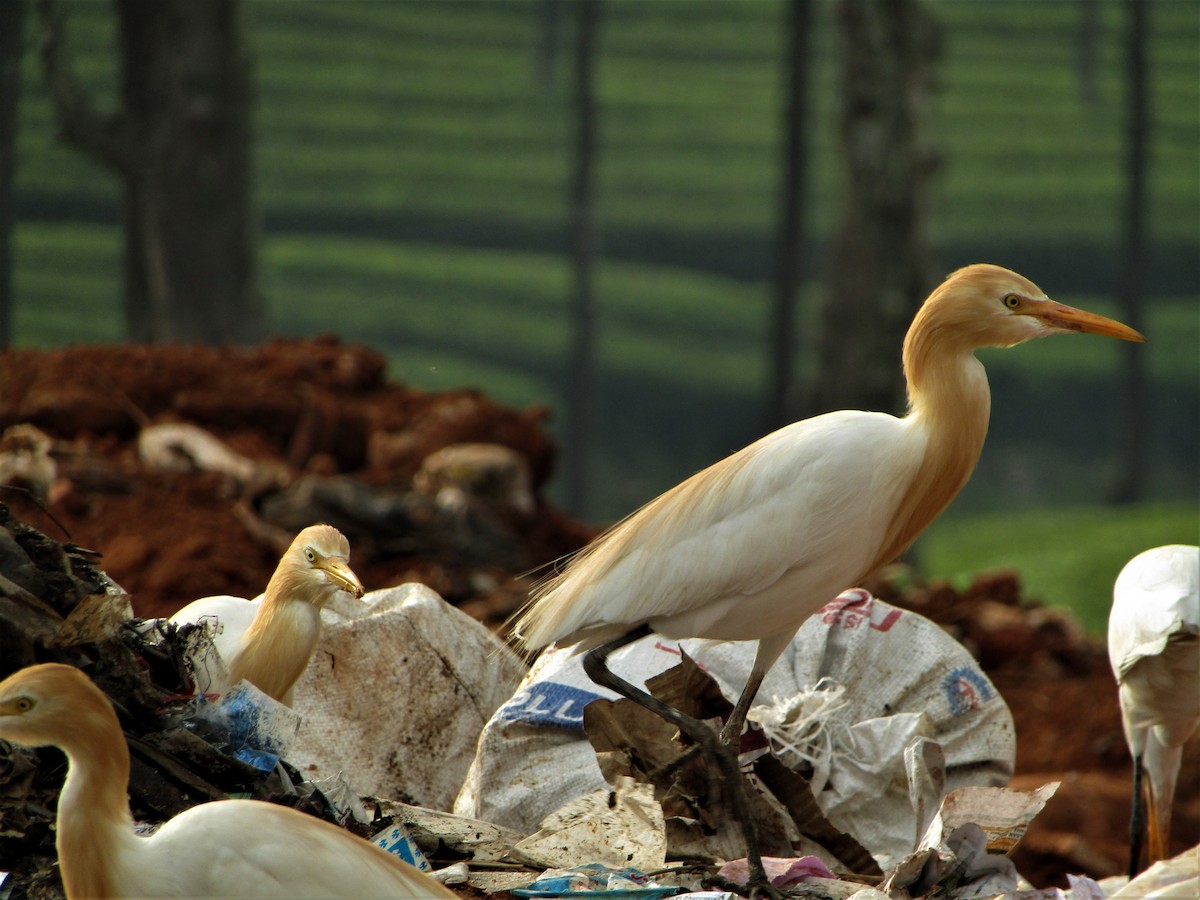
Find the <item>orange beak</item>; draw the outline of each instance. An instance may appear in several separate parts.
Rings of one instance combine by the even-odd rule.
[[[1058,329],[1070,331],[1091,333],[1134,342],[1145,342],[1146,338],[1136,330],[1112,319],[1049,300],[1030,304],[1023,313],[1039,319],[1049,326]]]
[[[359,579],[349,566],[347,561],[339,557],[327,557],[318,564],[342,590],[352,594],[356,599],[361,599],[364,593],[364,588]]]

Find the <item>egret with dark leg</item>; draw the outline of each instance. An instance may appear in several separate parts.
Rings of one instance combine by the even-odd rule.
[[[951,501],[968,479],[980,455],[988,425],[990,398],[986,374],[973,351],[988,346],[1008,347],[1040,336],[1084,332],[1143,342],[1143,336],[1119,322],[1055,302],[1025,277],[995,265],[973,265],[955,272],[936,288],[918,311],[904,341],[903,362],[910,408],[904,417],[865,411],[837,411],[787,425],[702,471],[653,500],[595,540],[559,574],[540,586],[515,623],[514,636],[530,651],[555,642],[588,651],[644,625],[667,637],[758,641],[756,657],[745,688],[721,734],[723,752],[735,761],[719,763],[723,772],[736,771],[736,741],[763,678],[809,614],[898,557]],[[752,889],[771,891],[754,846],[748,848]],[[741,778],[726,777],[725,788],[733,810],[744,810]],[[1046,402],[1060,402],[1049,385]]]

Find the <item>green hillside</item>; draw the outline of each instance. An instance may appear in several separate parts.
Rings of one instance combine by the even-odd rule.
[[[472,383],[512,404],[561,403],[570,274],[564,252],[570,134],[572,8],[566,3],[547,74],[540,0],[245,0],[245,17],[254,63],[262,280],[275,331],[284,335],[335,332],[385,351],[395,376],[432,389]],[[598,77],[601,148],[598,207],[605,255],[599,273],[602,400],[594,446],[592,519],[613,518],[760,433],[779,138],[784,4],[776,0],[605,0]],[[943,161],[935,211],[936,246],[945,269],[982,258],[1019,269],[1060,299],[1112,312],[1120,229],[1122,93],[1121,3],[1102,0],[1092,100],[1079,73],[1077,2],[989,2],[934,2],[945,32],[936,123]],[[1151,11],[1152,100],[1150,363],[1155,415],[1152,484],[1155,497],[1197,496],[1200,266],[1200,24],[1191,0],[1158,0]],[[36,20],[27,18],[18,146],[15,339],[19,346],[120,339],[118,189],[108,174],[57,143],[36,56]],[[996,396],[992,433],[978,474],[951,514],[1100,502],[1112,476],[1118,348],[1107,341],[1065,338],[987,357]],[[840,186],[835,139],[832,5],[819,3],[814,65],[808,302],[820,295],[821,245],[836,217]],[[113,102],[111,7],[96,0],[64,0],[75,67],[97,105]]]

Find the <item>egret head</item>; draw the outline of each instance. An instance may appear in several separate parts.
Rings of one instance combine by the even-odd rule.
[[[1130,341],[1145,342],[1144,336],[1120,322],[1050,300],[1038,286],[1017,273],[995,265],[975,264],[955,271],[933,292],[919,311],[910,331],[910,336],[919,331],[937,335],[937,341],[949,340],[963,343],[971,349],[989,346],[1007,347],[1039,337],[1069,332],[1093,333]]]
[[[99,704],[81,703],[81,696],[103,695],[80,670],[63,664],[49,663],[25,668],[0,682],[0,739],[31,747],[52,745],[68,749],[85,724],[82,720],[90,715],[115,719],[115,714],[106,700]]]
[[[329,525],[321,524],[307,527],[298,534],[282,558],[280,567],[272,581],[283,575],[295,591],[291,596],[297,596],[318,606],[324,606],[338,591],[345,591],[357,598],[363,597],[364,587],[350,567],[348,561],[350,550],[348,541],[341,532]]]

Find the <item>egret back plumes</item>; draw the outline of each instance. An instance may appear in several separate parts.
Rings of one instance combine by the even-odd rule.
[[[1130,874],[1139,868],[1142,836],[1148,833],[1150,858],[1155,861],[1166,857],[1173,801],[1184,744],[1200,728],[1200,546],[1168,545],[1141,552],[1125,565],[1114,584],[1108,634],[1109,657],[1117,682],[1124,731],[1134,765],[1131,831]]]
[[[227,800],[202,804],[180,813],[150,836],[135,835],[127,798],[131,757],[110,700],[78,668],[52,663],[24,669],[0,683],[0,738],[28,746],[56,746],[68,756],[68,773],[59,798],[56,837],[62,881],[68,898],[184,896],[223,897],[333,897],[452,898],[453,894],[440,883],[388,853],[338,827],[295,810],[256,800]]]
[[[320,635],[320,612],[340,590],[361,598],[363,585],[349,566],[349,542],[338,530],[328,525],[314,525],[301,531],[282,556],[259,603],[226,596],[208,597],[192,602],[170,617],[173,623],[197,622],[206,617],[216,618],[220,630],[214,642],[227,667],[231,685],[244,679],[279,701],[291,706],[294,686],[307,665]]]

